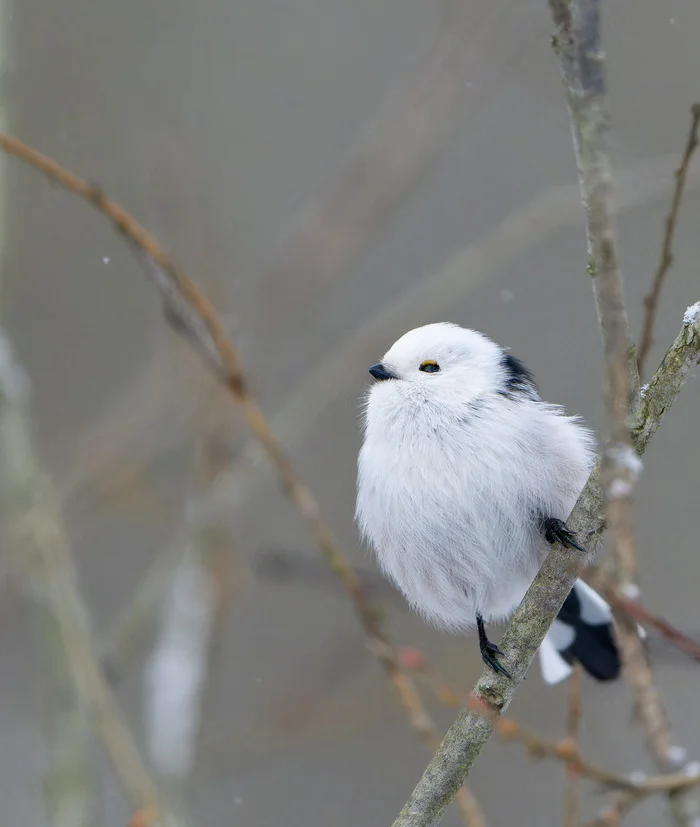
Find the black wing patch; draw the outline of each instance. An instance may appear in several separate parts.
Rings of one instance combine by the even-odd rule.
[[[530,371],[521,361],[509,353],[504,353],[502,363],[504,370],[505,385],[504,389],[499,392],[503,395],[512,398],[520,394],[539,400],[539,394],[535,383],[533,374]]]
[[[579,661],[587,673],[599,681],[606,681],[618,678],[621,670],[621,660],[613,634],[613,623],[592,624],[585,622],[581,615],[581,604],[575,586],[567,597],[556,618],[574,631],[574,636],[569,646],[562,650],[558,650],[561,657],[571,666],[575,661]]]

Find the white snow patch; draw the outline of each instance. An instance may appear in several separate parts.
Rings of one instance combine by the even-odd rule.
[[[692,305],[687,308],[684,314],[683,319],[683,323],[687,325],[691,324],[697,320],[700,315],[700,301]]]

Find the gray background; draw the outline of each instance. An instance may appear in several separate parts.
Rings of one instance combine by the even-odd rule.
[[[302,207],[329,185],[387,95],[418,70],[450,4],[425,0],[324,0],[128,0],[108,2],[20,0],[8,20],[13,65],[2,80],[12,131],[102,187],[154,230],[207,288],[233,325],[254,387],[272,415],[322,360],[345,346],[372,315],[385,310],[462,248],[483,244],[517,210],[577,181],[562,91],[548,41],[551,28],[546,1],[473,3],[474,33],[464,45],[474,52],[473,75],[464,86],[455,135],[368,252],[346,275],[333,283],[276,285],[260,277]],[[66,519],[98,634],[104,632],[158,549],[169,540],[191,481],[192,405],[203,393],[185,353],[164,330],[157,302],[128,249],[92,210],[14,162],[10,165],[10,249],[4,277],[5,316],[33,385],[37,441],[66,498]],[[391,822],[426,762],[426,753],[409,727],[380,668],[367,652],[348,603],[334,588],[274,584],[253,576],[231,610],[207,701],[197,767],[185,792],[200,825],[383,825]],[[440,283],[361,341],[317,402],[281,435],[352,559],[369,565],[352,522],[358,398],[367,382],[366,369],[408,326],[447,318],[482,330],[509,347],[533,369],[544,394],[602,427],[602,354],[588,278],[581,214],[548,209],[540,222],[493,244],[459,273],[457,295]],[[686,138],[689,104],[700,96],[699,5],[691,0],[620,0],[605,9],[613,120],[613,155],[622,183],[621,250],[632,323],[639,330],[642,300],[657,263],[674,165]],[[648,453],[635,507],[644,595],[648,605],[690,632],[699,631],[697,531],[700,392],[691,381]],[[25,608],[7,595],[0,603],[0,798],[6,823],[37,825],[42,817],[38,685]],[[519,748],[492,742],[470,776],[491,825],[561,823],[563,770],[555,765],[531,766]],[[227,508],[238,548],[249,558],[264,549],[311,550],[304,527],[264,470],[244,493],[245,508]],[[586,752],[618,768],[649,768],[625,686],[602,687],[586,682],[584,737]],[[700,203],[693,179],[682,214],[675,263],[659,315],[654,363],[675,334],[685,307],[699,298]],[[397,605],[389,615],[394,640],[420,646],[453,683],[468,689],[481,671],[475,642],[433,632]],[[700,752],[696,666],[653,639],[658,681],[685,746]],[[166,515],[95,498],[93,484],[122,466],[143,465],[144,476],[171,504]],[[552,737],[564,731],[565,689],[546,690],[534,668],[510,710],[522,723]],[[136,669],[118,692],[136,732],[141,732],[141,681]],[[104,824],[125,824],[129,811],[105,772]],[[663,809],[652,803],[634,812],[629,824],[655,825]],[[442,727],[452,712],[435,709]],[[444,825],[460,823],[451,811]]]

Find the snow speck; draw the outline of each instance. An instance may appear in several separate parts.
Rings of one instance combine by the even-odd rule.
[[[675,25],[677,21],[677,19],[672,17],[673,18],[669,18],[669,21],[670,25]]]
[[[513,291],[507,288],[503,288],[500,293],[500,300],[505,303],[511,303],[514,299],[514,295]]]
[[[234,798],[234,803],[237,805],[241,805],[243,802],[242,798],[240,796],[236,795]]]
[[[612,499],[621,499],[629,496],[632,492],[632,486],[626,481],[619,479],[615,479],[610,486],[609,493],[609,497]]]
[[[690,777],[700,777],[700,762],[696,761],[691,761],[686,764],[684,771],[685,774]]]
[[[107,256],[103,256],[102,260],[104,264],[109,264],[111,259]]]
[[[641,591],[638,585],[632,582],[628,582],[623,584],[620,590],[623,596],[629,600],[636,601],[641,597]]]
[[[677,766],[681,766],[687,759],[687,750],[681,746],[673,745],[668,749],[667,757],[669,762]]]
[[[637,785],[641,785],[645,783],[648,778],[647,774],[642,771],[634,771],[629,774],[629,781],[633,784]]]
[[[700,301],[692,305],[687,308],[684,314],[683,319],[683,323],[687,325],[693,323],[697,320],[700,315]]]
[[[648,383],[643,385],[640,389],[640,395],[643,399],[648,391],[649,385]]]

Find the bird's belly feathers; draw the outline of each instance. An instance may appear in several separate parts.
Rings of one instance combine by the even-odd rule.
[[[463,630],[474,626],[476,611],[481,612],[486,620],[506,618],[517,606],[539,568],[541,540],[532,503],[509,483],[484,474],[455,474],[454,465],[443,463],[448,471],[441,479],[434,463],[396,463],[389,475],[385,465],[381,485],[374,485],[369,478],[362,479],[358,498],[358,515],[363,531],[375,549],[380,566],[399,588],[412,606],[434,624],[447,629]],[[486,481],[478,491],[474,480]],[[426,468],[430,469],[430,477],[422,478]]]
[[[540,537],[528,528],[524,514],[522,526],[498,527],[498,515],[494,513],[492,525],[496,526],[491,535],[479,534],[475,531],[484,515],[461,514],[462,518],[425,532],[405,531],[407,519],[399,526],[400,514],[395,524],[389,530],[395,541],[376,546],[379,565],[393,580],[413,607],[436,625],[456,631],[474,627],[477,610],[486,620],[506,618],[520,602],[539,567]]]

